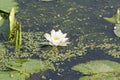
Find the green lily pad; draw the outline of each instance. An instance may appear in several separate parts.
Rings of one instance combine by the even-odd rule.
[[[15,71],[17,71],[23,73],[31,74],[41,72],[39,71],[43,71],[49,69],[54,69],[53,65],[47,61],[44,61],[31,59],[29,60],[24,60],[24,62],[21,62],[20,59],[18,63],[18,60],[13,60],[6,63],[6,67],[7,67]],[[22,61],[23,61],[23,60],[22,59]]]
[[[91,61],[86,63],[82,63],[72,67],[72,70],[78,71],[83,73],[84,74],[96,74],[103,73],[114,72],[118,71],[117,72],[119,71],[120,73],[120,64],[116,62],[105,60],[97,60],[95,61]]]
[[[1,71],[0,74],[0,80],[24,80],[30,77],[31,74],[36,73],[50,69],[53,70],[54,68],[54,66],[50,63],[51,62],[38,60],[32,59],[28,60],[13,60],[6,62],[5,66],[8,68],[8,71]]]
[[[12,8],[15,8],[17,12],[18,7],[18,3],[14,0],[0,0],[0,10],[1,10],[8,13],[10,12]]]
[[[0,71],[0,80],[24,80],[29,77],[26,76],[26,75],[19,73],[16,71]]]
[[[116,24],[115,24],[114,28],[114,32],[116,36],[120,37],[120,23]]]
[[[116,75],[117,76],[113,75],[109,75],[105,74],[104,75],[100,75],[88,76],[80,77],[79,80],[120,80],[120,77]]]
[[[120,80],[120,64],[116,62],[105,60],[98,60],[94,61],[91,61],[86,63],[82,63],[72,67],[72,70],[78,71],[82,73],[84,74],[82,75],[86,75],[81,77],[80,76],[79,80]]]

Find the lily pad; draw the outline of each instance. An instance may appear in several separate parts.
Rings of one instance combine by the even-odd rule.
[[[120,37],[120,23],[116,24],[115,24],[114,28],[114,32],[116,36]]]
[[[26,77],[27,79],[26,75],[19,73],[15,71],[0,71],[0,80],[25,80]]]
[[[92,76],[85,76],[80,78],[79,80],[120,80],[120,77],[118,76],[110,75],[112,76],[108,75],[96,75]]]
[[[0,0],[0,10],[1,10],[8,13],[10,12],[12,8],[15,8],[17,12],[18,7],[18,3],[14,0]]]
[[[105,60],[98,60],[94,61],[91,61],[86,63],[82,63],[77,65],[71,68],[73,69],[73,70],[81,72],[84,74],[96,74],[103,73],[114,72],[118,71],[117,72],[119,71],[120,73],[120,64],[116,62]]]
[[[86,63],[82,63],[77,65],[73,67],[72,66],[72,70],[78,71],[82,73],[84,74],[82,75],[86,75],[81,77],[80,76],[79,80],[120,80],[120,64],[119,63],[107,60],[98,60],[94,61],[91,61]]]
[[[31,60],[13,60],[6,62],[5,66],[9,69],[8,70],[3,72],[3,70],[0,74],[0,80],[24,80],[30,77],[31,74],[41,72],[49,69],[54,70],[54,66],[49,62],[48,61],[44,61],[33,59],[29,59]]]
[[[23,60],[25,61],[21,60],[17,61],[19,60],[13,60],[6,63],[6,67],[7,67],[15,71],[17,71],[23,73],[31,74],[41,72],[39,71],[43,71],[49,69],[53,69],[54,68],[52,64],[47,61],[44,61],[31,59],[29,60]]]

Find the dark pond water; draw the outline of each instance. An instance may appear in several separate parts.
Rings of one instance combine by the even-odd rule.
[[[112,17],[116,12],[117,8],[119,8],[120,6],[120,0],[53,0],[49,1],[39,0],[17,0],[19,4],[20,8],[18,13],[17,14],[17,19],[22,22],[23,29],[23,32],[41,32],[43,33],[50,32],[52,29],[59,30],[59,29],[68,34],[68,38],[69,37],[72,44],[72,46],[70,44],[70,48],[71,50],[73,46],[76,46],[81,38],[81,36],[85,36],[84,39],[83,43],[89,46],[90,45],[94,43],[96,44],[92,47],[95,47],[94,49],[88,48],[86,52],[85,51],[86,54],[80,57],[78,56],[74,58],[71,58],[70,61],[65,60],[64,63],[59,66],[59,67],[61,71],[57,72],[59,71],[53,72],[55,71],[44,71],[46,72],[36,74],[32,76],[28,79],[26,80],[78,80],[81,75],[82,77],[82,74],[71,70],[71,67],[79,63],[88,62],[86,61],[95,60],[100,60],[104,59],[111,60],[115,61],[120,62],[120,59],[118,58],[120,54],[117,53],[115,54],[108,53],[108,48],[100,48],[95,46],[97,46],[101,45],[107,47],[103,44],[105,43],[109,44],[111,46],[111,51],[112,51],[112,47],[114,48],[111,44],[120,44],[120,39],[115,35],[113,31],[114,27],[114,24],[108,22],[103,19],[103,17]],[[46,79],[39,78],[44,74],[46,77]],[[118,49],[120,49],[119,47],[116,47]],[[117,58],[115,57],[118,56]]]

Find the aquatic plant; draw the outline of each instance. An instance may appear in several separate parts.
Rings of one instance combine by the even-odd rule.
[[[22,36],[21,32],[22,34],[21,27],[21,23],[16,20],[15,17],[15,10],[13,7],[12,9],[9,16],[9,29],[10,29],[9,33],[10,31],[9,36],[9,41],[14,44],[17,49],[20,49],[21,48],[22,40]]]
[[[118,8],[116,14],[112,17],[110,18],[104,17],[104,19],[110,22],[115,24],[114,28],[114,32],[116,36],[120,37],[120,8]]]
[[[120,64],[116,62],[107,60],[94,60],[96,61],[92,61],[85,63],[81,63],[72,67],[72,70],[78,71],[82,73],[83,75],[83,77],[80,77],[79,80],[119,80],[120,78],[119,76],[120,72]]]
[[[66,41],[68,41],[68,38],[66,38],[67,34],[66,33],[64,34],[60,31],[62,30],[55,31],[54,28],[51,32],[51,34],[46,33],[45,35],[44,35],[47,40],[49,41],[49,45],[58,46],[67,46],[67,44],[71,43]]]
[[[22,33],[23,35],[23,39],[22,37],[23,43],[22,49],[23,48],[20,52],[19,56],[22,58],[25,57],[23,58],[27,57],[25,58],[36,56],[36,57],[44,60],[48,60],[52,62],[60,62],[58,61],[64,62],[64,60],[70,60],[72,57],[81,56],[86,53],[88,47],[90,47],[90,46],[83,43],[83,38],[85,37],[81,36],[80,37],[76,42],[77,45],[73,44],[75,43],[70,43],[70,45],[66,46],[59,46],[55,47],[57,46],[46,45],[42,43],[47,41],[46,40],[44,37],[44,33],[42,32],[24,32]],[[10,53],[10,55],[14,55],[16,54],[10,51],[9,55]]]
[[[28,76],[29,78],[31,74],[47,70],[47,69],[51,69],[54,70],[54,68],[52,64],[47,61],[43,61],[39,60],[30,59],[28,60],[10,60],[5,63],[5,67],[7,68],[6,71],[0,71],[0,79],[5,80],[24,80],[28,78]]]
[[[114,27],[114,32],[116,36],[120,37],[120,23],[116,23]]]
[[[113,44],[111,44],[111,38],[107,37],[109,36],[105,34],[104,30],[106,25],[97,22],[96,21],[101,21],[99,16],[101,16],[105,10],[97,8],[96,10],[92,8],[89,6],[83,6],[85,5],[81,3],[78,7],[77,3],[66,1],[65,3],[64,0],[58,0],[53,6],[46,4],[46,3],[42,5],[41,0],[37,1],[39,2],[34,2],[34,1],[29,4],[29,2],[27,2],[27,5],[25,2],[23,3],[25,8],[21,10],[22,15],[17,17],[22,20],[20,21],[25,21],[23,23],[25,31],[29,31],[27,32],[23,32],[23,47],[21,48],[21,52],[17,54],[22,58],[39,58],[43,60],[47,60],[50,62],[52,62],[58,64],[64,63],[65,60],[69,60],[74,57],[74,58],[77,56],[82,56],[82,55],[87,53],[87,49],[92,50],[96,50],[96,48],[106,52],[106,53],[111,55],[114,56],[118,56],[120,55],[117,50],[118,49],[119,51],[119,45]],[[54,29],[60,29],[66,31],[64,32],[68,32],[72,40],[72,43],[69,45],[65,47],[56,47],[58,48],[49,45],[45,45],[41,44],[43,42],[47,40],[43,38],[44,34],[43,31],[45,32],[49,30],[47,29]],[[13,55],[17,53],[9,52],[11,53],[8,53]],[[92,16],[87,14],[92,13],[93,13]],[[98,20],[95,19],[95,22],[93,17],[96,17],[97,19]],[[108,43],[104,43],[107,39]],[[60,9],[62,6],[62,12]],[[48,5],[47,6],[47,7],[44,6]],[[111,48],[115,47],[114,48],[114,49]]]
[[[6,56],[6,49],[4,43],[0,43],[0,70],[5,70],[6,69],[4,64],[5,64],[6,59],[5,54]]]
[[[14,0],[1,0],[0,3],[0,13],[1,19],[0,20],[0,24],[1,28],[0,26],[1,30],[0,28],[1,39],[4,40],[8,41],[8,40],[13,44],[15,44],[13,45],[17,47],[15,48],[20,48],[21,44],[21,40],[22,42],[21,37],[21,26],[20,22],[18,22],[15,18],[15,14],[17,11],[18,7],[18,3]]]
[[[0,79],[5,80],[24,80],[30,77],[30,75],[31,75],[35,73],[41,72],[49,69],[54,70],[54,68],[53,64],[46,60],[42,61],[41,59],[22,59],[26,56],[23,57],[23,55],[21,58],[20,53],[22,51],[20,51],[22,43],[21,24],[21,23],[16,20],[15,15],[17,11],[18,5],[17,7],[18,3],[13,0],[0,0],[0,57],[1,55],[0,60]],[[34,66],[30,66],[32,65],[34,64]]]
[[[107,17],[103,17],[104,19],[112,23],[119,23],[120,21],[120,8],[118,8],[116,13],[113,17],[109,18]]]

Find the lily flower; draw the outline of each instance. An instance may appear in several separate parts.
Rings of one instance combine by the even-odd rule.
[[[52,30],[51,33],[52,34],[45,33],[44,37],[50,42],[48,43],[49,45],[58,46],[68,46],[66,45],[70,43],[69,41],[68,43],[68,38],[66,38],[67,33],[64,34],[60,31],[62,30],[54,31],[56,30]]]

